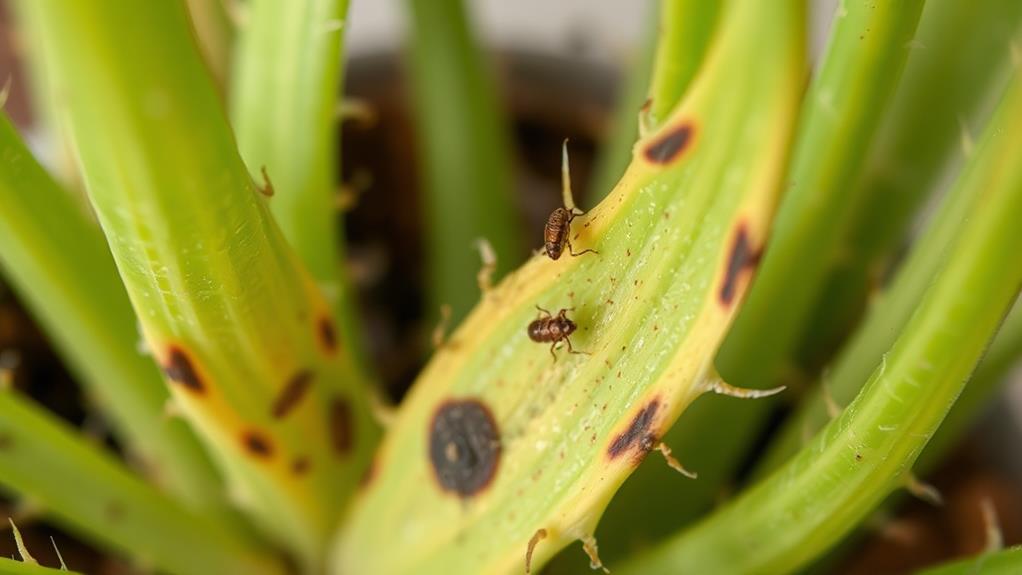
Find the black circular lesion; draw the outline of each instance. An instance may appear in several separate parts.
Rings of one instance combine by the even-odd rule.
[[[466,497],[476,495],[491,483],[498,467],[501,451],[500,438],[497,425],[489,409],[477,399],[447,401],[440,405],[434,415],[429,429],[429,456],[436,477],[442,489]]]

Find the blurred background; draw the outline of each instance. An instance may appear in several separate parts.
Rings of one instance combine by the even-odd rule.
[[[569,137],[576,200],[585,210],[593,205],[594,184],[606,141],[624,118],[633,117],[636,105],[617,115],[630,76],[640,74],[648,49],[655,2],[624,0],[469,0],[475,33],[491,54],[490,66],[509,119],[514,155],[514,200],[526,237],[536,240],[510,255],[508,265],[516,265],[539,246],[544,219],[560,202],[561,141]],[[343,171],[338,180],[350,191],[350,205],[344,214],[350,274],[357,289],[372,363],[392,400],[399,400],[427,358],[436,315],[424,298],[423,238],[419,164],[405,66],[406,3],[400,0],[352,0],[350,18],[346,25],[348,59],[345,88],[348,97],[370,104],[372,117],[343,122]],[[981,549],[985,542],[981,501],[990,500],[997,510],[1006,545],[1022,541],[1022,372],[1017,364],[1009,383],[951,457],[929,480],[944,493],[944,507],[906,500],[896,514],[872,519],[862,542],[833,573],[892,573]],[[103,421],[89,409],[45,338],[0,279],[0,367],[12,368],[14,384],[99,440],[117,447],[104,431]],[[0,0],[0,81],[10,77],[10,95],[5,108],[42,160],[52,161],[53,143],[36,127],[27,80],[19,63],[21,46],[6,2]],[[69,563],[94,573],[130,573],[133,569],[117,560],[103,557],[53,527],[36,521],[31,502],[2,500],[0,514],[14,516],[40,559],[48,561],[51,535]],[[814,58],[822,48],[836,0],[814,2],[810,36]],[[0,554],[13,555],[12,537],[0,534]]]

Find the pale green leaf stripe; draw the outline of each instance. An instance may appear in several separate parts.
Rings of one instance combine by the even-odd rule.
[[[285,570],[268,549],[234,530],[233,524],[226,524],[188,510],[130,472],[112,456],[80,436],[76,431],[16,393],[0,392],[0,483],[20,496],[43,504],[45,513],[57,522],[99,546],[165,572],[186,575],[204,575],[209,573],[282,574]]]
[[[90,220],[79,200],[61,189],[34,160],[5,116],[0,119],[0,246],[0,265],[6,278],[43,326],[93,400],[110,419],[115,431],[141,461],[147,475],[197,509],[214,512],[223,507],[224,492],[219,477],[195,437],[184,422],[164,415],[169,394],[153,361],[138,350],[140,338],[133,313],[107,247],[97,226]]]
[[[965,223],[944,265],[901,334],[857,398],[787,464],[696,526],[626,564],[618,573],[788,573],[804,565],[840,539],[890,493],[905,482],[915,460],[956,399],[1022,286],[1022,253],[1016,224],[1022,212],[1022,165],[1017,160],[1017,136],[1004,127],[1022,125],[1022,78],[1017,74],[961,182],[983,197],[972,217]]]

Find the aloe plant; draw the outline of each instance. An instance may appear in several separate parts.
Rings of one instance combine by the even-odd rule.
[[[0,391],[0,486],[97,549],[132,559],[139,568],[171,573],[562,573],[609,567],[624,573],[787,573],[802,569],[844,540],[871,512],[953,444],[1020,354],[1022,246],[1013,226],[1022,213],[1020,26],[1022,11],[1002,0],[838,4],[826,49],[814,70],[806,64],[806,6],[798,2],[663,0],[647,36],[593,195],[601,201],[586,213],[572,206],[567,151],[562,172],[566,210],[545,239],[571,245],[559,256],[539,249],[522,264],[521,251],[544,240],[519,233],[507,117],[469,8],[459,0],[409,0],[408,68],[424,194],[424,321],[448,305],[455,322],[393,414],[374,404],[373,344],[345,266],[342,217],[335,209],[341,151],[338,130],[348,4],[347,0],[256,0],[250,3],[21,0],[17,5],[36,106],[58,159],[55,178],[34,159],[7,118],[0,121],[0,263],[5,280],[49,335],[94,406],[110,419],[119,450],[95,444],[17,389]],[[1017,549],[938,566],[934,574],[1017,568]],[[929,194],[940,207],[897,264],[894,247]],[[860,324],[861,287],[882,262],[895,277]],[[943,38],[951,21],[960,35],[998,23],[998,33],[960,53]],[[947,153],[956,137],[945,116],[956,108],[973,126],[961,163]],[[734,481],[742,458],[755,471],[726,504],[712,510],[712,495]],[[773,437],[756,436],[781,397],[796,406]],[[0,560],[2,573],[45,573],[18,539],[23,561]],[[932,87],[966,76],[975,80],[946,98],[929,97]],[[918,56],[923,42],[954,65],[937,68]],[[473,246],[482,237],[497,255],[481,268]],[[912,172],[892,180],[882,166],[903,159]],[[928,137],[918,127],[929,112],[943,115]],[[827,416],[823,407],[828,392],[847,408]],[[95,219],[71,193],[81,182]],[[936,195],[942,173],[955,181],[946,197]],[[985,123],[984,101],[1000,102]]]

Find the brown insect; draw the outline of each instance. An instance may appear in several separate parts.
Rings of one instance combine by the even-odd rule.
[[[577,328],[576,324],[565,315],[575,308],[561,309],[556,316],[537,305],[537,309],[541,312],[540,317],[530,323],[527,330],[529,338],[533,341],[540,343],[551,342],[550,352],[556,362],[557,357],[555,352],[556,344],[562,341],[566,342],[570,353],[577,354],[588,354],[588,352],[574,350],[570,341],[569,337]]]
[[[578,214],[560,206],[550,214],[544,229],[544,251],[551,259],[558,260],[566,245],[570,254],[575,257],[591,252],[599,253],[591,248],[575,254],[569,238],[571,222]]]
[[[582,213],[575,208],[572,199],[570,173],[567,150],[567,140],[565,140],[562,150],[562,193],[566,207],[558,207],[549,216],[544,229],[544,251],[553,260],[559,259],[566,244],[569,252],[573,256],[578,256],[589,252],[598,253],[595,249],[587,249],[578,253],[574,252],[570,240],[570,225],[574,218]]]

